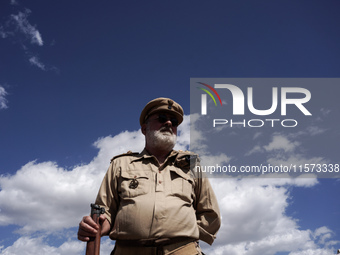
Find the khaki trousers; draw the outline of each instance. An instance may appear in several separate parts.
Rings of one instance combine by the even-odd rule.
[[[191,242],[189,243],[177,243],[163,246],[155,247],[132,246],[125,246],[115,245],[115,247],[111,254],[112,255],[202,255],[201,250],[197,242]]]

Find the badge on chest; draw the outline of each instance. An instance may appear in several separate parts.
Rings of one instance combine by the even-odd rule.
[[[132,189],[136,189],[138,187],[139,183],[137,179],[136,180],[136,176],[134,179],[132,179],[129,185],[129,188]]]

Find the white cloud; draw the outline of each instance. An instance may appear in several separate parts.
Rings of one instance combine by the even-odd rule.
[[[8,19],[4,24],[5,25],[0,25],[0,38],[4,39],[9,37],[20,38],[23,34],[25,41],[20,39],[22,48],[25,52],[28,57],[28,61],[33,65],[41,69],[42,70],[46,70],[46,65],[36,56],[36,52],[32,54],[30,48],[28,44],[43,46],[44,42],[41,34],[37,28],[29,22],[29,16],[32,11],[26,8],[24,11],[20,11],[16,14],[11,14]],[[11,0],[11,5],[19,5],[16,0]],[[57,72],[59,70],[55,67],[50,67],[49,70],[53,70]]]
[[[331,112],[331,110],[329,109],[321,108],[320,111],[323,116],[329,115]]]
[[[3,27],[4,26],[0,26],[0,37],[4,39],[5,38],[9,35],[5,32],[5,31]]]
[[[297,220],[286,215],[286,211],[290,195],[286,186],[312,186],[317,183],[316,179],[304,178],[301,183],[298,179],[284,178],[277,178],[269,179],[259,178],[257,179],[247,178],[241,180],[229,179],[212,179],[212,184],[219,200],[222,214],[222,227],[212,248],[204,244],[204,248],[209,254],[252,255],[271,255],[280,252],[294,252],[294,254],[315,254],[313,253],[303,253],[303,251],[314,252],[317,254],[333,254],[326,244],[324,249],[320,249],[319,245],[325,243],[324,240],[332,238],[332,231],[325,227],[318,229],[314,232],[310,230],[301,230],[297,223]],[[330,243],[329,241],[328,245],[335,245],[336,242]]]
[[[34,161],[28,163],[18,170],[16,174],[11,176],[0,176],[0,202],[1,208],[0,221],[0,225],[16,224],[22,227],[21,232],[26,233],[30,233],[42,230],[42,231],[51,232],[67,228],[77,226],[79,219],[79,215],[84,215],[88,213],[89,209],[89,204],[94,201],[98,189],[102,179],[109,165],[110,159],[115,155],[126,152],[130,149],[138,151],[144,146],[143,136],[140,131],[130,132],[126,131],[113,137],[107,137],[99,139],[94,145],[99,149],[98,155],[87,165],[76,166],[70,171],[58,166],[55,162],[46,162],[38,163]]]
[[[20,12],[16,15],[12,14],[11,17],[12,19],[15,23],[19,31],[20,31],[26,36],[30,39],[32,44],[36,44],[40,46],[43,46],[44,42],[43,43],[42,37],[40,33],[35,27],[36,26],[31,25],[28,20],[28,17],[31,12],[29,9],[26,9],[25,12]]]
[[[312,136],[319,135],[326,132],[329,129],[323,128],[321,128],[317,126],[308,126],[305,130],[290,134],[289,137],[293,139],[303,136]]]
[[[21,237],[15,241],[13,245],[2,250],[0,249],[2,255],[8,255],[19,254],[23,255],[40,254],[58,255],[69,254],[81,254],[84,248],[84,244],[76,241],[69,241],[62,244],[61,246],[57,247],[50,246],[45,242],[43,237],[34,238],[26,237]]]
[[[328,164],[329,162],[326,158],[318,156],[309,156],[306,154],[306,150],[299,141],[299,138],[308,134],[311,136],[322,133],[324,131],[314,126],[311,130],[307,129],[308,132],[300,132],[287,135],[276,133],[272,134],[272,140],[266,145],[254,145],[254,147],[244,154],[246,157],[257,153],[257,157],[262,157],[266,162],[265,166],[279,166],[285,170],[274,172],[279,174],[286,173],[292,175],[304,174],[304,177],[308,178],[323,177],[335,177],[339,174],[335,172],[323,172],[322,169],[323,164]]]
[[[279,252],[289,252],[293,250],[297,250],[301,249],[305,250],[307,249],[314,250],[315,246],[309,238],[309,231],[302,231],[297,230],[293,231],[286,231],[285,233],[274,235],[269,236],[260,240],[253,242],[244,242],[233,245],[228,244],[228,245],[218,247],[213,254],[220,255],[228,254],[233,255],[271,255],[275,254]]]
[[[10,1],[11,5],[18,5],[18,2],[16,0],[12,0]]]
[[[42,70],[45,70],[45,65],[40,61],[38,57],[34,56],[33,56],[29,58],[29,62],[33,65],[36,66]]]
[[[187,137],[186,142],[188,143],[187,147],[190,147],[190,150],[191,150],[198,154],[201,160],[201,165],[212,166],[217,164],[221,165],[221,164],[229,162],[231,158],[227,156],[227,155],[223,153],[219,153],[218,155],[212,155],[208,149],[207,148],[206,142],[207,140],[207,136],[203,135],[202,132],[197,129],[193,128],[190,128],[188,124],[185,128],[186,132],[186,133],[182,134]],[[200,115],[198,114],[192,114],[190,117],[191,123],[195,123],[200,121]],[[190,146],[189,145],[190,142]]]
[[[307,250],[306,250],[294,252],[289,253],[289,255],[334,255],[335,253],[336,252],[332,249],[309,249]]]
[[[321,244],[325,244],[329,243],[328,239],[330,239],[332,237],[333,233],[333,231],[328,228],[324,226],[315,230],[314,235],[316,240],[318,237],[318,242]],[[331,241],[329,242],[333,244],[333,241]],[[336,242],[339,243],[340,243],[340,242]]]
[[[299,142],[293,142],[289,140],[288,139],[288,138],[282,135],[278,134],[277,134],[275,135],[274,135],[271,144],[270,142],[267,146],[263,146],[266,151],[283,150],[286,152],[292,152],[299,144]]]
[[[93,169],[89,166],[83,166],[75,167],[72,171],[68,171],[59,167],[54,162],[44,162],[42,163],[30,162],[24,166],[13,176],[2,176],[0,179],[1,192],[0,193],[0,202],[1,206],[0,225],[14,224],[22,227],[20,233],[32,233],[40,230],[48,232],[52,232],[60,229],[72,227],[79,218],[78,213],[85,213],[89,210],[85,205],[93,201],[96,190],[100,181],[100,172]]]
[[[331,233],[332,232],[329,228],[325,227],[321,227],[317,229],[316,230],[314,233],[315,236],[317,237],[321,236],[325,234]]]
[[[7,101],[6,97],[8,93],[6,91],[4,87],[0,86],[0,110],[3,109],[4,109],[8,108],[8,104],[7,106],[8,101]]]
[[[253,147],[250,151],[245,154],[245,156],[247,156],[251,155],[255,153],[258,153],[263,152],[263,148],[261,146],[257,145]]]
[[[322,128],[314,126],[311,126],[307,128],[307,133],[310,135],[318,135],[323,133],[327,131],[327,129]]]
[[[303,166],[306,164],[310,164],[310,169],[314,168],[312,169],[314,170],[309,173],[315,172],[313,173],[317,173],[316,170],[316,165],[326,163],[325,159],[322,157],[314,157],[308,158],[303,155],[299,154],[295,154],[283,155],[277,154],[267,159],[267,162],[271,164],[271,165],[275,165],[280,166],[278,165],[288,166],[292,165],[297,166],[294,168],[300,171],[300,170],[299,166]],[[334,178],[335,174],[336,173],[332,173]]]
[[[0,248],[0,254],[84,254],[85,244],[75,240],[77,226],[82,216],[89,213],[89,205],[94,199],[111,157],[129,150],[136,151],[142,150],[144,146],[144,138],[140,130],[131,132],[126,131],[114,136],[100,138],[94,144],[99,150],[97,155],[90,163],[76,166],[69,170],[64,169],[54,162],[40,162],[33,161],[26,164],[13,175],[1,175],[0,180],[0,225],[5,226],[13,224],[21,227],[20,232],[21,237],[10,246]],[[333,232],[324,226],[316,230],[302,229],[298,224],[298,220],[288,216],[286,212],[290,198],[289,187],[295,186],[306,187],[314,186],[318,181],[314,178],[265,178],[223,179],[210,179],[219,201],[222,218],[222,225],[215,242],[213,246],[202,245],[207,254],[254,255],[270,255],[282,251],[289,252],[294,255],[311,254],[330,254],[330,246],[337,244],[332,238]],[[179,128],[178,149],[186,149],[189,145],[189,130],[188,116]],[[57,232],[64,233],[73,231],[73,238],[66,235],[64,243],[59,246],[55,246],[48,241]],[[112,242],[108,239],[102,239],[102,251],[108,255],[112,248]],[[217,155],[214,160],[227,160],[224,155]]]
[[[255,140],[256,139],[262,135],[262,132],[256,132],[254,135],[253,139]]]
[[[30,255],[34,254],[39,255],[66,255],[64,254],[80,255],[84,254],[86,244],[76,240],[68,240],[63,243],[58,247],[52,246],[47,243],[47,238],[43,236],[39,237],[21,237],[14,242],[13,245],[6,248],[0,245],[0,255],[11,255],[15,254],[26,255]],[[103,254],[110,254],[114,246],[113,241],[106,237],[101,238],[100,253]]]

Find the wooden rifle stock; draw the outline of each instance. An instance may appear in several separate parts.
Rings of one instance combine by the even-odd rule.
[[[99,221],[100,214],[103,214],[105,211],[105,209],[95,204],[91,204],[91,216],[92,218],[96,223],[99,227],[98,231],[97,232],[96,237],[92,237],[87,243],[86,250],[86,255],[99,255],[100,253],[100,247],[101,229],[101,225]]]

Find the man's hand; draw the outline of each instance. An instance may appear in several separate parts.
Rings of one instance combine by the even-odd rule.
[[[79,224],[78,235],[78,240],[86,242],[90,240],[90,237],[95,237],[99,228],[99,227],[95,222],[90,216],[84,216],[82,220]],[[100,223],[102,226],[102,231],[101,236],[106,235],[109,233],[110,228],[110,224],[108,220],[106,219],[105,215],[100,215],[99,219]]]

